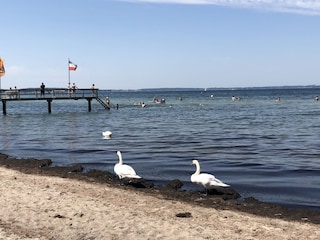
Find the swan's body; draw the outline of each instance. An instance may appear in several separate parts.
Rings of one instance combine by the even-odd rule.
[[[193,160],[192,163],[196,165],[196,171],[195,173],[191,175],[191,182],[203,186],[206,190],[211,189],[217,187],[228,187],[231,186],[224,183],[218,179],[213,175],[205,173],[200,173],[200,165],[198,161],[197,160]]]
[[[102,135],[106,138],[111,138],[112,136],[112,132],[110,131],[106,131],[102,132]]]
[[[120,179],[125,178],[141,178],[141,177],[137,175],[135,171],[131,166],[124,164],[123,165],[122,155],[120,151],[117,151],[117,154],[119,158],[119,162],[114,166],[114,171],[118,176]]]

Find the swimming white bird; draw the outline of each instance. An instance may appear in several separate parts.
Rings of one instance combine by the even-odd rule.
[[[112,136],[112,132],[110,131],[106,131],[102,132],[102,135],[106,138],[111,138]]]
[[[205,189],[207,195],[207,190],[216,187],[229,187],[230,185],[225,184],[214,176],[210,174],[204,173],[200,173],[200,165],[198,161],[199,160],[193,160],[192,163],[196,165],[196,171],[195,173],[191,175],[191,182],[203,186]]]
[[[125,178],[141,178],[141,177],[137,175],[135,171],[131,166],[124,164],[123,165],[122,155],[120,151],[117,151],[117,154],[119,158],[119,162],[114,166],[114,171],[118,176],[120,179]]]

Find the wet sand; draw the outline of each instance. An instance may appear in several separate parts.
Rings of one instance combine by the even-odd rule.
[[[253,198],[249,198],[242,202],[235,200],[233,192],[218,193],[206,196],[197,192],[188,192],[179,190],[179,181],[174,181],[162,188],[156,188],[148,181],[139,184],[126,181],[120,181],[111,173],[96,171],[85,173],[81,172],[81,166],[61,167],[50,167],[51,160],[45,159],[14,159],[0,153],[0,189],[1,193],[0,204],[0,239],[320,239],[320,213],[304,209],[291,210],[277,205],[259,202]]]

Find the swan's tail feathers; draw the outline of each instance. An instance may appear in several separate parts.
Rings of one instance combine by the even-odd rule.
[[[138,175],[134,173],[119,173],[116,175],[118,175],[120,179],[127,178],[142,179],[140,178],[143,178]]]
[[[129,175],[125,177],[130,178],[136,178],[138,179],[143,178],[138,175]]]
[[[230,187],[230,185],[223,183],[219,186],[224,187]]]
[[[120,180],[121,179],[126,178],[131,178],[140,179],[143,178],[137,175],[119,175],[117,174]]]
[[[210,182],[210,186],[214,186],[225,187],[230,187],[230,185],[226,184],[218,179],[215,179]]]

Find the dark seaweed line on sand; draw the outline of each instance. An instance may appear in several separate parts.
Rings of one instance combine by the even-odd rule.
[[[182,183],[180,180],[176,179],[169,182],[163,187],[155,187],[152,181],[144,179],[137,180],[127,179],[120,179],[114,174],[109,172],[93,169],[87,172],[83,172],[83,168],[81,165],[67,166],[57,166],[51,167],[52,161],[49,159],[20,159],[9,157],[8,155],[0,153],[0,166],[19,171],[28,174],[51,176],[66,178],[75,179],[92,183],[108,184],[108,186],[139,191],[149,195],[158,196],[168,199],[186,202],[191,204],[198,205],[205,207],[226,210],[234,210],[249,213],[260,216],[280,219],[292,221],[307,222],[316,224],[320,224],[320,213],[309,209],[291,209],[275,204],[267,203],[259,201],[252,197],[245,198],[242,202],[237,200],[240,196],[235,190],[231,189],[224,190],[220,189],[212,191],[206,196],[199,192],[180,190]]]

